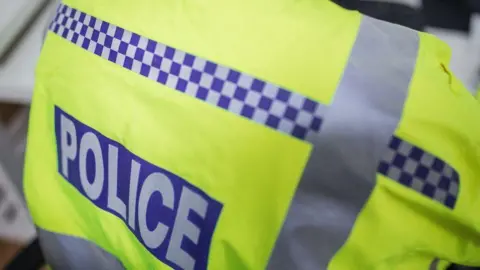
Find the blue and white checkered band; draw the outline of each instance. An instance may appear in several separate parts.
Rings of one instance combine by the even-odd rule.
[[[311,132],[319,132],[322,121],[322,113],[325,107],[312,99],[252,76],[174,48],[170,47],[103,21],[64,5],[61,5],[49,29],[75,44],[93,53],[136,73],[195,98],[243,117],[303,140]]]
[[[459,175],[453,168],[442,160],[405,141],[402,140],[397,137],[392,137],[387,151],[379,165],[378,172],[400,183],[405,186],[413,189],[420,193],[441,203],[450,208],[454,207],[457,199],[459,184]]]

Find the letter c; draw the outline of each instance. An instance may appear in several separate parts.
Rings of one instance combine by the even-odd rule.
[[[151,231],[147,226],[147,209],[149,201],[153,193],[156,191],[160,193],[162,197],[163,205],[173,210],[174,204],[174,189],[171,180],[164,174],[157,172],[149,175],[146,179],[141,188],[139,199],[138,208],[139,228],[141,236],[146,246],[152,249],[159,247],[164,241],[169,229],[165,224],[158,223],[155,229]]]

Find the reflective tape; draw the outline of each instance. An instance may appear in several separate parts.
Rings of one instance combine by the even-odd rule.
[[[307,137],[314,147],[298,187],[282,230],[271,258],[269,269],[327,269],[330,261],[346,241],[359,214],[375,186],[377,167],[400,120],[416,61],[418,46],[418,37],[416,32],[412,30],[364,16],[342,79],[335,94],[334,100],[324,119],[321,132],[316,136]]]
[[[252,76],[188,53],[157,42],[91,16],[65,5],[60,5],[55,18],[50,26],[50,30],[77,45],[107,60],[154,81],[220,108],[263,125],[303,140],[310,133],[319,132],[322,121],[322,117],[325,107],[312,99]]]
[[[457,200],[459,185],[459,175],[456,170],[444,161],[421,149],[395,136],[391,138],[388,149],[383,156],[378,168],[378,172],[389,178],[430,198],[448,207],[453,209]]]
[[[38,228],[38,235],[43,253],[46,261],[52,269],[61,269],[80,270],[87,269],[96,270],[107,269],[116,270],[125,269],[118,259],[109,253],[89,241],[71,236],[51,232]]]

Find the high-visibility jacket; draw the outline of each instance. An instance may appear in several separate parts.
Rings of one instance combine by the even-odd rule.
[[[54,269],[353,269],[445,269],[450,262],[480,266],[480,105],[448,70],[449,48],[435,37],[348,11],[326,1],[261,0],[138,0],[65,0],[54,17],[39,60],[31,112],[25,172],[25,194],[48,261]]]

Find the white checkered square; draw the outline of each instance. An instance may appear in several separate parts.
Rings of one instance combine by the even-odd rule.
[[[204,73],[205,74],[202,74],[199,84],[201,86],[205,88],[210,89],[214,78],[212,75]]]
[[[256,111],[255,109],[252,119],[253,120],[258,123],[264,124],[266,122],[269,115],[266,111],[257,109]]]
[[[217,93],[219,92],[212,91],[208,91],[207,97],[205,101],[213,105],[217,105],[217,104],[219,101],[221,94]]]
[[[206,64],[206,60],[201,58],[195,58],[194,62],[192,67],[197,70],[203,72],[204,69]]]
[[[262,94],[266,97],[270,98],[271,99],[276,99],[277,93],[278,95],[279,88],[278,86],[270,84],[266,84],[264,88]]]
[[[147,77],[152,80],[154,81],[158,81],[156,80],[158,79],[160,70],[156,68],[151,68],[149,73]]]
[[[172,61],[170,59],[164,58],[163,58],[160,66],[160,70],[167,73],[170,73],[171,68],[172,64]]]
[[[148,41],[149,39],[145,37],[141,36],[138,43],[137,47],[145,51],[146,51],[148,43]]]
[[[196,84],[188,82],[187,85],[185,93],[190,96],[195,97],[197,93],[199,86]]]
[[[285,113],[287,106],[286,104],[276,100],[274,100],[271,108],[270,113],[278,117],[283,117],[283,116]]]
[[[229,70],[228,68],[222,66],[218,66],[216,70],[215,71],[214,76],[219,79],[223,81],[225,81],[227,78]]]
[[[249,91],[246,96],[245,101],[245,103],[255,108],[257,107],[261,98],[261,95],[258,93],[253,91]]]
[[[245,74],[241,74],[237,83],[237,85],[242,87],[246,89],[250,89],[253,81],[253,77],[249,75]]]
[[[221,92],[222,94],[228,97],[233,98],[235,91],[237,86],[234,84],[230,82],[226,81],[224,84],[224,85]]]
[[[165,84],[166,86],[171,88],[175,88],[178,82],[178,77],[173,75],[169,75]]]
[[[304,111],[300,110],[298,113],[297,118],[297,124],[305,128],[309,128],[311,125],[314,119],[314,116],[311,114],[307,113]]]
[[[281,119],[279,125],[279,130],[281,130],[285,133],[290,134],[292,133],[295,126],[295,124],[291,121],[287,119]]]
[[[189,80],[192,72],[192,69],[190,67],[186,66],[181,66],[180,70],[179,77],[185,80]]]
[[[174,55],[173,60],[173,61],[180,64],[184,64],[183,63],[186,53],[178,50],[177,49]]]
[[[242,102],[235,99],[231,99],[230,104],[228,110],[236,114],[240,114],[242,109],[243,109],[244,104]]]

